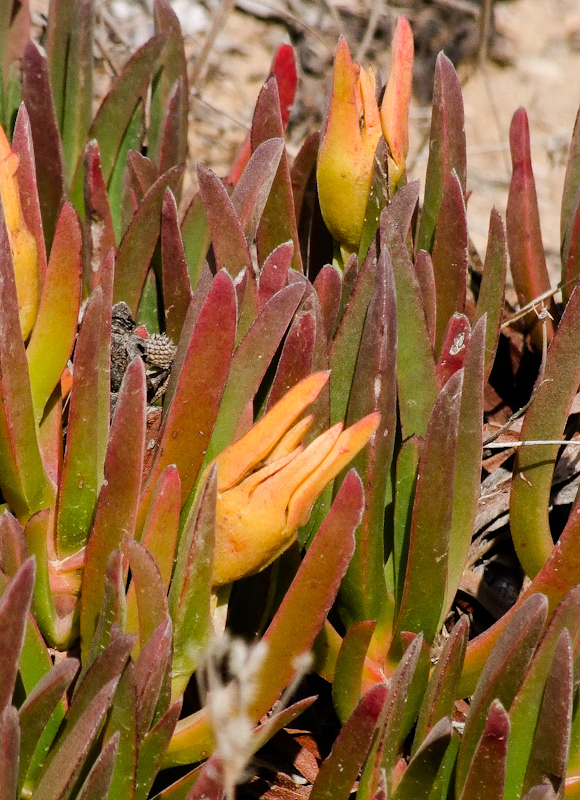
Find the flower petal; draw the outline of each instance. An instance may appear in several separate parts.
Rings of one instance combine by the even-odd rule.
[[[303,411],[316,399],[329,377],[329,372],[319,372],[311,375],[301,381],[282,397],[265,416],[254,425],[248,433],[221,453],[215,460],[218,467],[218,491],[222,492],[238,483],[248,471],[264,460]]]

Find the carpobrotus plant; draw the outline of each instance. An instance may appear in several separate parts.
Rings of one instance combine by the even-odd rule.
[[[0,581],[0,798],[218,798],[232,795],[254,753],[314,701],[311,697],[292,703],[288,692],[311,652],[312,668],[330,683],[341,731],[310,787],[313,800],[348,798],[356,781],[359,800],[533,799],[580,795],[580,722],[577,710],[580,616],[577,501],[558,530],[550,521],[551,489],[562,436],[574,437],[580,379],[579,291],[580,123],[574,133],[562,207],[562,305],[552,302],[540,234],[525,112],[516,111],[510,134],[514,170],[505,225],[494,209],[483,267],[469,262],[466,217],[466,156],[460,83],[444,54],[437,60],[429,161],[421,210],[418,183],[406,183],[407,117],[412,75],[412,35],[404,19],[395,30],[391,73],[385,89],[338,44],[328,116],[321,139],[311,135],[291,165],[285,147],[279,93],[292,96],[296,74],[290,47],[283,46],[257,102],[250,137],[226,182],[198,164],[199,194],[183,209],[180,186],[187,155],[187,70],[179,24],[166,0],[154,2],[155,35],[130,58],[93,117],[91,46],[94,8],[91,1],[54,0],[50,7],[45,51],[27,38],[24,4],[0,10],[0,114],[7,136],[0,136]],[[491,546],[478,516],[486,393],[509,413],[525,413],[509,482],[490,475],[499,513],[508,516],[514,550],[527,577],[513,607],[476,635],[456,598],[474,549]],[[504,298],[508,257],[523,316],[512,314]],[[250,646],[218,638],[228,627],[254,644]],[[197,674],[204,703],[187,692]]]

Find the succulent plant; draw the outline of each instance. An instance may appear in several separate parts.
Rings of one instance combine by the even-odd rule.
[[[231,797],[253,755],[315,701],[291,696],[311,652],[312,669],[328,682],[340,729],[310,788],[312,800],[348,798],[356,782],[358,800],[483,800],[580,796],[580,563],[577,545],[580,503],[569,499],[563,524],[549,517],[556,469],[576,489],[565,445],[576,433],[580,378],[579,293],[580,121],[573,134],[562,208],[562,304],[554,303],[542,247],[525,111],[515,112],[510,135],[513,171],[505,224],[493,209],[484,265],[470,259],[466,212],[466,153],[460,85],[451,63],[441,54],[436,67],[430,149],[422,208],[418,185],[405,177],[413,46],[409,24],[401,19],[394,34],[392,71],[385,89],[338,44],[328,117],[322,137],[311,135],[291,164],[283,140],[297,79],[292,49],[282,45],[257,102],[250,135],[225,182],[198,164],[198,195],[184,204],[180,187],[187,160],[187,69],[179,24],[167,0],[154,1],[155,35],[130,58],[93,116],[91,48],[95,8],[91,0],[52,0],[45,51],[28,37],[26,3],[6,3],[0,13],[0,118],[0,379],[0,798],[165,799]],[[505,518],[525,581],[510,608],[479,630],[465,612],[465,574],[494,539],[487,523]],[[497,445],[518,452],[502,465],[504,484],[489,467],[495,505],[480,497],[483,458]],[[505,298],[508,259],[520,307],[516,314]],[[498,425],[484,443],[484,418]],[[508,429],[525,413],[518,438]],[[191,695],[197,679],[202,702]]]

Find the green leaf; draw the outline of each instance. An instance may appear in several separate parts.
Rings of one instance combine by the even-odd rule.
[[[173,465],[169,465],[161,474],[156,485],[143,529],[142,542],[153,558],[161,575],[166,591],[169,589],[170,581],[176,556],[181,498],[181,490],[179,474],[177,468]]]
[[[485,665],[471,702],[465,725],[461,746],[458,758],[456,786],[458,795],[463,792],[466,800],[469,796],[464,790],[474,754],[487,723],[486,717],[492,703],[497,698],[503,707],[509,707],[519,689],[533,656],[545,623],[548,605],[545,596],[536,594],[529,598],[513,615],[502,633]]]
[[[111,429],[104,470],[105,478],[99,496],[90,538],[87,545],[81,597],[81,645],[85,655],[92,639],[102,601],[107,563],[110,554],[121,545],[123,539],[133,537],[140,494],[145,445],[146,419],[146,394],[144,365],[140,358],[135,358],[129,366],[123,380]]]
[[[183,217],[181,224],[181,231],[192,289],[195,288],[205,260],[211,241],[210,229],[201,195],[197,194],[190,203]]]
[[[522,684],[510,708],[511,730],[508,751],[505,795],[503,800],[518,800],[522,793],[522,789],[540,712],[545,688],[561,633],[567,629],[572,637],[573,642],[577,643],[580,632],[580,587],[575,587],[564,599],[558,607],[542,640]],[[554,703],[553,714],[558,713]]]
[[[152,556],[143,545],[131,539],[125,539],[121,546],[122,551],[128,561],[131,572],[131,583],[128,594],[127,601],[129,607],[131,596],[135,604],[138,617],[133,619],[128,612],[127,618],[126,633],[138,633],[138,640],[133,652],[134,660],[160,625],[164,624],[169,618],[169,611],[167,601],[166,588],[157,566]]]
[[[62,645],[68,639],[70,631],[70,620],[66,620],[60,625],[55,606],[54,597],[50,583],[50,571],[47,546],[52,534],[53,516],[49,509],[45,509],[31,516],[26,525],[24,535],[30,555],[35,557],[36,563],[36,577],[34,585],[34,617],[47,643],[53,646]]]
[[[505,226],[501,217],[494,207],[491,212],[486,254],[482,278],[475,313],[476,321],[487,314],[485,353],[485,378],[488,379],[492,369],[499,339],[503,315],[507,267],[507,242]]]
[[[37,317],[29,343],[26,349],[35,419],[39,424],[48,400],[58,383],[71,355],[76,335],[81,296],[81,233],[76,213],[70,204],[66,203],[63,207],[58,221],[45,278]]]
[[[172,705],[166,713],[146,736],[139,747],[137,773],[135,784],[135,800],[146,800],[159,770],[164,755],[178,720],[181,709],[181,699]]]
[[[138,106],[145,103],[149,85],[160,54],[166,41],[166,36],[160,35],[151,38],[137,51],[132,56],[122,69],[112,87],[102,102],[89,130],[88,139],[97,139],[100,149],[103,175],[108,185],[111,178],[115,164],[121,153],[123,140]],[[82,188],[82,162],[79,160],[72,186],[71,194],[74,203]]]
[[[128,662],[117,684],[110,711],[103,733],[104,742],[116,734],[120,734],[118,750],[107,800],[132,800],[134,792],[137,764],[137,694],[133,662]]]
[[[439,355],[447,326],[454,313],[463,313],[465,308],[468,253],[468,239],[465,203],[462,188],[457,174],[455,170],[445,176],[432,253],[432,259],[436,296],[436,319],[435,354]]]
[[[174,628],[174,652],[172,670],[172,696],[176,697],[183,693],[192,674],[199,663],[202,651],[208,644],[212,631],[210,600],[212,582],[217,486],[217,468],[213,466],[187,519],[180,539],[175,570],[169,593],[169,607]]]
[[[420,287],[407,250],[403,240],[397,231],[388,225],[388,210],[383,218],[386,228],[385,237],[392,261],[396,287],[398,332],[397,343],[398,398],[402,433],[404,440],[412,435],[425,436],[431,412],[437,398],[438,390],[435,361],[431,344],[431,339],[422,305]]]
[[[466,562],[472,538],[480,490],[482,447],[482,427],[484,399],[484,378],[486,327],[486,319],[483,318],[476,324],[470,337],[464,364],[464,375],[459,416],[453,482],[453,496],[452,519],[449,535],[449,550],[447,562],[447,583],[445,600],[441,623],[456,594]]]
[[[521,564],[528,575],[533,578],[539,571],[552,551],[553,542],[548,515],[549,501],[553,471],[558,452],[558,445],[537,445],[520,448],[516,458],[510,503],[510,524],[514,546]],[[580,382],[580,292],[575,289],[569,301],[548,351],[542,382],[536,389],[532,403],[526,413],[521,433],[522,440],[526,441],[559,439],[564,429],[572,402]]]
[[[86,289],[90,294],[100,282],[102,267],[104,261],[110,249],[116,247],[115,232],[106,183],[102,171],[99,147],[95,140],[91,140],[87,145],[84,152],[84,233],[83,278]]]
[[[411,526],[405,581],[396,627],[397,631],[423,632],[426,641],[431,645],[438,630],[439,622],[445,599],[449,540],[452,521],[453,499],[453,487],[463,374],[461,370],[453,375],[441,391],[433,410],[420,458]],[[396,633],[394,640],[396,646],[397,640]]]
[[[411,759],[392,796],[394,800],[428,800],[439,770],[451,740],[453,728],[449,717],[443,717],[436,723]]]
[[[99,393],[99,378],[100,360],[99,346],[102,336],[103,292],[100,285],[93,293],[86,306],[75,349],[73,382],[70,398],[66,447],[59,490],[59,501],[56,528],[56,546],[58,555],[61,559],[74,554],[85,546],[92,523],[102,476],[97,445],[99,433],[99,403],[94,401]]]
[[[144,742],[157,719],[167,712],[169,707],[169,692],[164,690],[169,687],[172,653],[172,626],[168,612],[166,618],[156,629],[143,646],[135,662],[135,672],[137,703],[137,740],[139,745]],[[136,543],[132,543],[136,547],[140,547]],[[163,757],[160,753],[159,760]]]
[[[348,800],[357,777],[368,750],[387,697],[388,691],[387,684],[379,684],[368,691],[360,701],[342,728],[327,759],[322,764],[310,794],[310,800]]]
[[[23,522],[33,513],[50,505],[53,501],[54,491],[47,478],[42,463],[37,438],[28,367],[20,326],[18,305],[8,231],[2,213],[0,221],[0,486],[3,497],[17,517]]]
[[[211,439],[203,463],[208,463],[233,442],[238,424],[246,405],[254,398],[293,316],[304,294],[304,287],[298,283],[284,288],[273,296],[264,306],[234,353],[225,385]]]
[[[405,581],[415,498],[417,475],[421,453],[424,442],[416,436],[412,436],[401,444],[397,456],[395,484],[393,545],[392,558],[395,600],[398,609],[400,606],[405,585]]]
[[[538,784],[551,783],[557,795],[561,795],[564,787],[571,729],[572,705],[574,683],[571,640],[568,630],[564,629],[557,641],[550,671],[546,683],[527,770],[524,783],[524,792]]]
[[[78,671],[79,663],[76,659],[66,658],[51,669],[39,682],[28,696],[18,711],[21,733],[19,777],[18,786],[21,791],[33,756],[44,731],[63,696],[71,684]]]
[[[332,682],[332,691],[333,705],[343,725],[354,711],[361,698],[362,676],[367,651],[376,625],[375,621],[362,621],[355,624],[347,630],[343,639],[336,664],[334,678]]]
[[[457,688],[467,644],[469,626],[467,618],[462,616],[452,630],[439,657],[429,681],[417,723],[413,744],[412,755],[416,754],[426,740],[429,733],[439,721],[446,717],[452,717],[454,711]]]
[[[330,394],[331,424],[344,421],[346,415],[366,314],[374,288],[376,264],[366,261],[361,270],[333,340],[329,348],[329,366],[331,371],[330,384]]]

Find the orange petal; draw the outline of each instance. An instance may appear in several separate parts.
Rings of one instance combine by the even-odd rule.
[[[283,457],[287,454],[293,451],[302,440],[308,430],[311,426],[314,419],[314,415],[308,415],[297,422],[284,436],[264,463],[269,464]]]
[[[301,381],[282,397],[266,415],[254,425],[248,433],[221,453],[215,460],[218,466],[218,491],[223,492],[242,479],[249,470],[264,460],[303,411],[316,399],[329,377],[329,372],[319,372],[311,375]]]
[[[376,432],[380,419],[380,415],[377,411],[368,415],[341,433],[334,446],[318,469],[298,488],[290,500],[287,525],[288,529],[296,529],[306,523],[315,500],[328,483],[336,477],[341,471],[367,443],[371,437]]]

